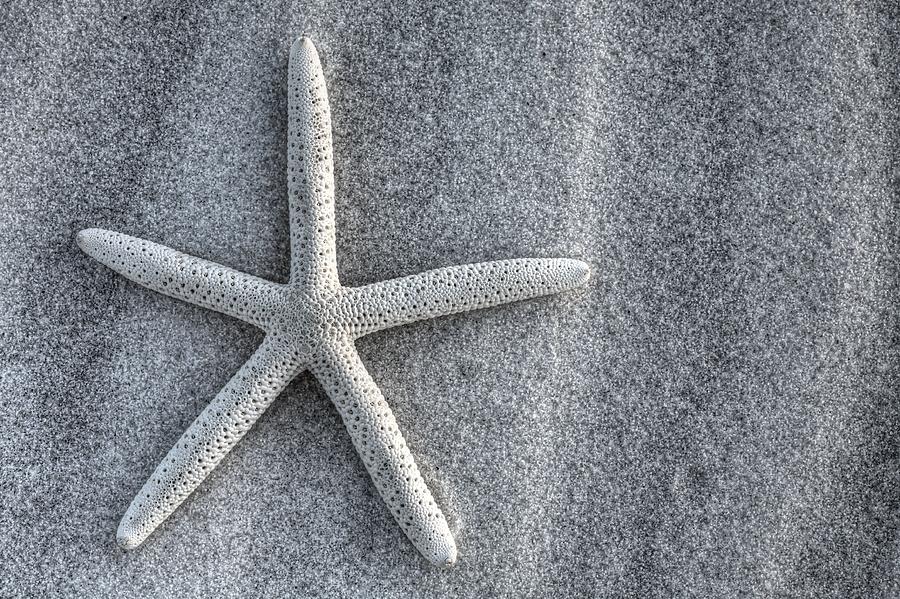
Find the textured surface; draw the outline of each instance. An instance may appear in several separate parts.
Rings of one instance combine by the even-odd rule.
[[[290,381],[302,370],[310,369],[323,383],[380,494],[403,531],[426,559],[438,566],[452,566],[457,560],[456,544],[446,519],[425,483],[390,408],[358,357],[353,341],[364,334],[418,320],[547,295],[584,286],[590,277],[588,264],[574,259],[518,259],[444,268],[357,288],[343,287],[336,276],[333,167],[330,111],[321,63],[312,41],[303,37],[292,44],[288,70],[288,197],[290,205],[291,277],[287,284],[271,282],[132,236],[96,228],[81,230],[75,238],[82,251],[129,279],[160,293],[232,316],[263,329],[266,340],[182,435],[134,498],[118,527],[117,541],[124,549],[136,549],[202,482],[243,437]]]
[[[737,8],[637,2],[510,4],[451,2],[429,11],[419,2],[219,3],[208,8],[148,2],[140,13],[87,2],[55,11],[8,3],[0,6],[0,201],[0,428],[0,594],[120,596],[124,588],[152,597],[294,595],[341,597],[700,596],[896,597],[899,590],[900,224],[898,16],[888,3],[748,2]],[[299,375],[209,479],[137,553],[117,549],[113,533],[124,508],[166,451],[263,340],[256,327],[157,295],[106,271],[72,245],[75,232],[89,225],[121,230],[276,281],[289,279],[288,210],[284,195],[288,40],[303,33],[313,36],[324,58],[334,125],[337,256],[343,284],[362,285],[439,266],[525,255],[572,255],[589,261],[594,276],[586,292],[413,324],[358,340],[359,353],[384,393],[462,549],[455,570],[430,569],[385,510],[326,393],[310,374]]]

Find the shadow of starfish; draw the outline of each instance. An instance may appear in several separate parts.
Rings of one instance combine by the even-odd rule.
[[[390,409],[355,351],[354,340],[371,332],[419,320],[555,293],[583,285],[590,275],[586,263],[569,259],[517,259],[449,267],[355,288],[341,287],[337,274],[335,250],[334,193],[330,112],[323,73],[314,45],[306,38],[292,44],[289,66],[288,194],[290,207],[291,273],[288,284],[274,283],[134,237],[101,229],[80,230],[76,241],[84,252],[126,277],[157,292],[230,315],[260,327],[266,332],[265,340],[175,444],[134,499],[118,527],[117,542],[126,549],[135,548],[186,499],[241,438],[295,375],[308,368],[319,380],[337,408],[357,450],[383,500],[411,542],[434,565],[449,566],[456,562],[457,548],[445,518],[421,476]]]

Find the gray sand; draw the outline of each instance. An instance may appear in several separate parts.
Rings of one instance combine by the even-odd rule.
[[[0,596],[324,596],[345,597],[794,596],[811,597],[898,596],[900,542],[900,10],[871,3],[754,3],[744,8],[645,7],[630,1],[562,9],[553,2],[499,8],[486,0],[423,11],[417,2],[178,7],[180,2],[123,11],[87,2],[56,11],[13,1],[0,15]],[[99,226],[137,235],[265,277],[284,281],[288,271],[287,207],[284,193],[287,51],[293,36],[312,36],[324,60],[334,119],[339,267],[345,284],[359,284],[457,263],[522,256],[571,256],[589,261],[595,273],[587,291],[413,325],[364,338],[359,351],[387,397],[459,540],[460,564],[452,571],[433,570],[406,540],[372,487],[331,403],[309,374],[298,378],[195,495],[137,551],[125,554],[113,542],[119,517],[169,447],[260,341],[262,334],[249,325],[145,291],[90,260],[73,243],[78,228]]]

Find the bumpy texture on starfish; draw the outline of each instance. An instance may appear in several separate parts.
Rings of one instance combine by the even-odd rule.
[[[176,443],[134,499],[118,527],[117,540],[123,548],[135,548],[186,499],[241,438],[296,374],[308,368],[319,380],[337,408],[357,450],[383,500],[411,542],[431,563],[448,567],[456,561],[457,548],[445,518],[421,476],[388,404],[364,367],[354,347],[354,340],[367,333],[419,320],[563,291],[583,285],[590,275],[586,263],[569,259],[518,259],[450,267],[355,288],[341,287],[336,270],[331,125],[325,82],[317,52],[308,38],[292,44],[289,66],[288,194],[290,207],[291,271],[289,284],[274,283],[134,237],[99,228],[80,231],[76,240],[84,252],[131,280],[166,295],[218,311],[256,325],[267,333],[263,343]]]

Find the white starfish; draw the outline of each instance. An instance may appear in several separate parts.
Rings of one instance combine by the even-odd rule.
[[[307,368],[318,378],[337,408],[359,454],[387,507],[416,548],[433,564],[448,566],[456,561],[457,549],[448,524],[423,480],[388,404],[364,367],[354,347],[355,339],[371,332],[423,319],[554,293],[583,285],[590,275],[586,263],[569,259],[518,259],[450,267],[354,288],[342,286],[338,280],[335,251],[334,198],[330,112],[322,69],[314,45],[306,38],[292,44],[289,66],[288,195],[290,207],[291,272],[288,284],[274,283],[134,237],[101,229],[80,230],[76,240],[84,252],[126,277],[157,292],[230,315],[260,327],[266,332],[266,339],[176,443],[134,499],[118,527],[117,542],[126,549],[135,548],[184,501],[243,436],[292,378]]]

